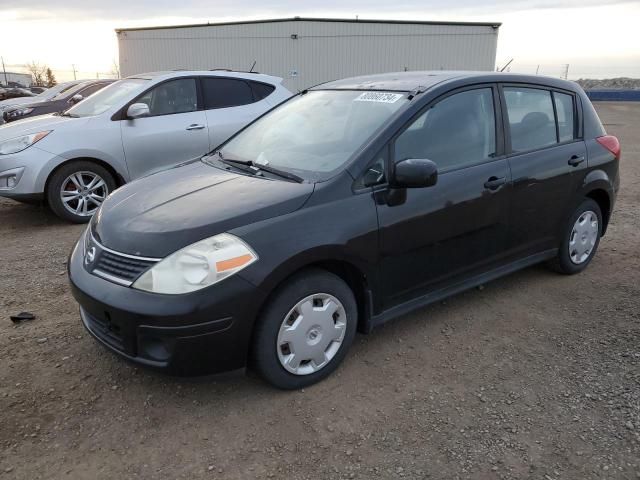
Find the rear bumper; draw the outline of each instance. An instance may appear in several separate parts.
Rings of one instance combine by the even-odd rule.
[[[80,305],[80,315],[84,326],[93,337],[110,350],[132,362],[175,375],[200,375],[240,369],[245,366],[255,317],[264,298],[258,289],[237,275],[231,277],[209,288],[184,295],[164,295],[154,294],[119,285],[91,274],[84,268],[80,245],[76,246],[70,257],[68,270],[73,294]]]

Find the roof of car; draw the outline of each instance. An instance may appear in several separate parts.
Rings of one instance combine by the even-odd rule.
[[[185,70],[159,71],[142,73],[129,76],[128,78],[151,80],[166,79],[185,76],[218,76],[233,77],[265,81],[271,83],[282,83],[282,78],[275,76],[268,75],[255,72],[247,72],[225,69],[214,69],[212,70],[199,70],[201,71]]]
[[[576,84],[572,82],[544,76],[495,72],[459,71],[410,71],[406,72],[395,72],[360,76],[327,82],[316,86],[315,89],[373,90],[398,91],[408,92],[418,90],[427,90],[436,85],[446,81],[457,79],[467,79],[471,82],[507,82],[530,83],[545,85],[568,89],[574,89]]]

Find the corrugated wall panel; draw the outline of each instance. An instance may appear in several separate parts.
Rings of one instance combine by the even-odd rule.
[[[248,70],[256,59],[256,71],[284,77],[285,85],[295,90],[333,79],[364,74],[406,70],[458,69],[465,70],[494,70],[498,29],[490,26],[304,21],[296,21],[163,29],[123,31],[118,34],[121,72],[125,76],[144,72],[161,70],[226,68]]]

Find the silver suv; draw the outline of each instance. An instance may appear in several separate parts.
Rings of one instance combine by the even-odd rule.
[[[0,195],[20,201],[45,201],[59,217],[79,223],[87,222],[109,193],[122,184],[204,155],[254,119],[291,96],[291,92],[281,85],[281,78],[261,74],[224,71],[180,71],[150,73],[128,77],[105,88],[61,114],[45,115],[0,126]]]

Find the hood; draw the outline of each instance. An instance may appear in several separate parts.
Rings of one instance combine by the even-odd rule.
[[[75,126],[82,125],[87,122],[90,117],[77,118],[67,117],[50,114],[27,118],[4,124],[0,128],[0,141],[19,136],[38,132],[46,130],[53,130]]]
[[[96,239],[106,247],[119,252],[142,256],[161,258],[197,241],[245,225],[292,212],[302,207],[313,191],[315,185],[268,179],[233,173],[197,161],[137,180],[117,190],[108,197],[92,221],[92,231]]]
[[[25,104],[30,103],[34,103],[34,97],[16,97],[18,98],[13,98],[0,101],[0,112],[6,108]]]

